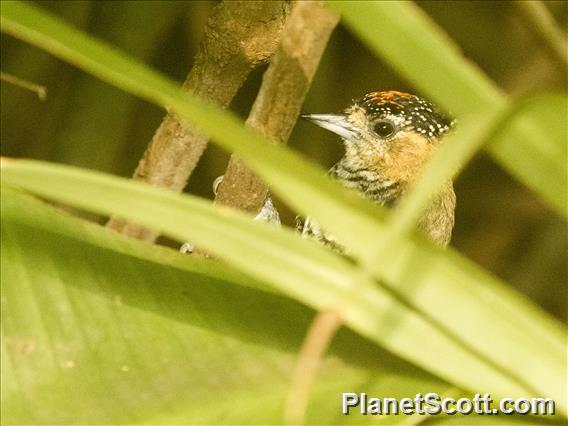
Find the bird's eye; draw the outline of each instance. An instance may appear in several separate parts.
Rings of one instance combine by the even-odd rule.
[[[383,138],[386,138],[393,135],[395,131],[395,127],[394,127],[393,123],[392,123],[388,121],[379,121],[373,124],[373,131],[378,135]]]

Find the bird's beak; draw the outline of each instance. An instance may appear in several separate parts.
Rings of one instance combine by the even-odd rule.
[[[344,115],[332,114],[306,114],[301,116],[301,117],[310,121],[317,125],[334,133],[347,140],[352,140],[357,134],[357,133],[354,127],[347,119]]]

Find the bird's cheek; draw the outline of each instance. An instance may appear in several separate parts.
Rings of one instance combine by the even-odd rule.
[[[420,141],[404,140],[392,146],[387,155],[389,159],[386,173],[394,180],[405,181],[409,182],[414,180],[419,177],[426,163],[432,154],[432,150],[431,146]]]
[[[386,151],[386,147],[382,144],[375,141],[362,140],[357,143],[356,148],[356,155],[367,162],[373,162],[385,155]]]
[[[371,152],[374,158],[384,159],[385,161],[388,160],[390,150],[391,150],[392,141],[388,140],[375,139],[372,143],[369,144],[370,148],[370,152]]]

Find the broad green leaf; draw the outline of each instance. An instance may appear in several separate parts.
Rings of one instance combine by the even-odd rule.
[[[25,161],[12,160],[2,166],[2,181],[4,185],[17,186],[49,198],[103,214],[116,214],[146,226],[152,226],[170,237],[180,240],[191,240],[225,259],[229,262],[286,294],[318,309],[333,306],[348,326],[405,358],[466,389],[490,389],[495,396],[538,394],[543,388],[550,395],[562,395],[561,383],[557,389],[551,374],[557,372],[562,360],[562,343],[539,335],[539,349],[524,346],[526,337],[534,332],[523,323],[511,324],[508,315],[514,317],[505,307],[495,311],[498,318],[494,328],[507,331],[506,339],[490,330],[476,331],[473,337],[478,340],[488,336],[499,340],[490,342],[489,348],[470,347],[467,341],[469,337],[461,333],[452,333],[444,323],[444,313],[461,308],[458,299],[455,307],[447,307],[432,321],[431,314],[419,316],[382,286],[373,286],[365,274],[311,241],[304,240],[283,229],[252,222],[240,213],[185,195],[176,194],[123,179],[72,168]],[[412,252],[399,251],[405,261],[410,257],[414,266],[427,282],[432,279],[431,270],[447,272],[448,266],[436,258],[434,251],[429,259]],[[517,352],[507,358],[514,364],[517,358],[528,371],[523,374],[495,364],[494,350],[510,352],[512,347]],[[402,280],[403,291],[413,290],[404,295],[415,305],[421,298],[428,301],[428,293],[423,294],[423,288],[409,288],[408,281]],[[428,288],[432,305],[439,306],[445,298],[435,292],[446,291],[446,285],[430,282]],[[496,298],[496,292],[489,289],[476,288],[474,283],[466,297],[478,294],[485,298]],[[483,312],[490,317],[480,318],[478,310],[466,314],[466,319],[475,322],[491,320],[491,312]],[[539,356],[542,364],[535,366],[523,365],[534,356]],[[540,378],[524,384],[524,377],[537,373]],[[408,269],[402,268],[402,277],[412,277]],[[393,259],[394,271],[401,263]],[[453,319],[461,317],[457,313],[447,317]],[[487,357],[483,351],[493,355],[493,359]],[[469,274],[476,274],[470,267]],[[538,312],[532,312],[534,319]]]
[[[2,192],[2,404],[3,424],[125,423],[170,424],[225,424],[280,423],[291,369],[312,313],[294,301],[250,287],[252,279],[218,263],[198,261],[170,250],[128,239],[62,213],[36,199],[3,187]],[[355,409],[349,417],[339,415],[341,392],[360,392],[385,397],[413,397],[418,393],[436,392],[443,396],[466,396],[424,372],[392,356],[346,330],[342,330],[336,337],[321,367],[308,412],[308,422],[318,424],[363,424],[376,422],[374,417],[357,415]],[[419,416],[392,416],[380,418],[383,424],[417,424],[426,418]],[[507,417],[497,419],[506,424],[513,419]]]
[[[280,423],[291,370],[313,312],[293,300],[248,287],[249,278],[219,263],[197,261],[170,250],[130,240],[61,213],[36,199],[2,188],[2,424],[263,424]],[[314,392],[308,418],[311,423],[337,424],[354,421],[358,424],[372,420],[356,415],[345,417],[340,414],[341,392],[370,392],[397,397],[432,391],[444,394],[449,385],[392,356],[349,331],[344,330],[339,333],[323,363]],[[389,425],[401,419],[393,418]]]
[[[515,381],[526,381],[530,388],[553,395],[564,401],[565,387],[557,373],[563,362],[564,352],[562,328],[534,306],[453,252],[444,253],[417,238],[396,243],[374,271],[389,284],[388,295],[392,291],[410,301],[412,306],[423,313],[424,318],[433,318],[443,332],[457,338],[463,348],[479,356]],[[267,145],[258,135],[245,129],[233,118],[179,92],[175,86],[157,75],[84,35],[22,4],[9,2],[2,10],[2,30],[37,44],[124,89],[171,108],[206,131],[220,144],[235,151],[291,205],[303,213],[316,215],[322,224],[337,235],[360,257],[364,258],[366,253],[383,230],[378,209],[332,184],[305,162],[280,147]],[[427,368],[464,369],[462,365],[449,355],[443,366],[430,364]],[[493,318],[491,330],[479,330],[478,324],[488,318]],[[377,333],[371,324],[365,324],[365,333]],[[416,349],[410,355],[415,362],[420,362]],[[447,304],[452,304],[453,316],[447,315]],[[363,286],[358,293],[368,290]],[[128,211],[129,217],[136,212]]]
[[[341,13],[342,18],[353,32],[421,92],[441,106],[454,113],[460,118],[466,114],[481,113],[506,106],[510,101],[502,92],[477,66],[466,60],[451,39],[413,2],[333,1],[328,4]],[[489,150],[496,160],[518,179],[542,196],[549,204],[564,215],[568,215],[566,204],[567,178],[566,165],[566,153],[567,137],[559,138],[557,133],[541,122],[525,120],[519,122]],[[567,110],[548,109],[556,126],[565,122]],[[553,155],[562,151],[564,155]]]

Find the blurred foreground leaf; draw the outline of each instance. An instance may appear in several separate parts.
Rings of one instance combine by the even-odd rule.
[[[51,207],[28,196],[2,188],[2,424],[89,424],[150,423],[155,424],[280,423],[290,372],[312,312],[295,301],[250,287],[251,279],[225,266],[191,259],[170,250],[130,240],[57,212]],[[309,419],[315,423],[342,423],[345,419],[340,413],[341,392],[365,390],[402,397],[421,391],[444,391],[449,386],[418,369],[393,357],[345,329],[338,336],[323,364],[321,378],[316,387]]]
[[[405,358],[467,390],[489,392],[496,396],[515,395],[556,395],[560,406],[563,387],[556,374],[563,361],[562,332],[552,320],[518,296],[486,278],[472,267],[454,258],[449,262],[437,252],[405,250],[397,252],[401,259],[393,260],[392,271],[401,274],[400,288],[403,300],[370,281],[367,275],[322,247],[282,229],[252,222],[241,214],[186,195],[181,195],[123,179],[67,167],[26,161],[12,160],[2,166],[2,184],[23,188],[50,198],[102,214],[114,213],[146,226],[151,226],[178,240],[192,240],[279,291],[316,308],[334,306],[348,326]],[[426,314],[412,307],[424,299],[441,312]],[[477,324],[491,320],[492,329],[481,328]],[[501,304],[499,309],[485,307],[491,300],[493,304]],[[447,305],[447,294],[451,294],[453,304]],[[539,341],[539,346],[526,345],[530,341]],[[425,286],[414,286],[418,277]],[[413,269],[404,268],[405,261],[409,261]],[[457,283],[464,282],[472,286],[464,288]],[[465,303],[471,309],[462,313]],[[509,364],[499,366],[501,359]],[[540,362],[530,363],[537,357]]]

